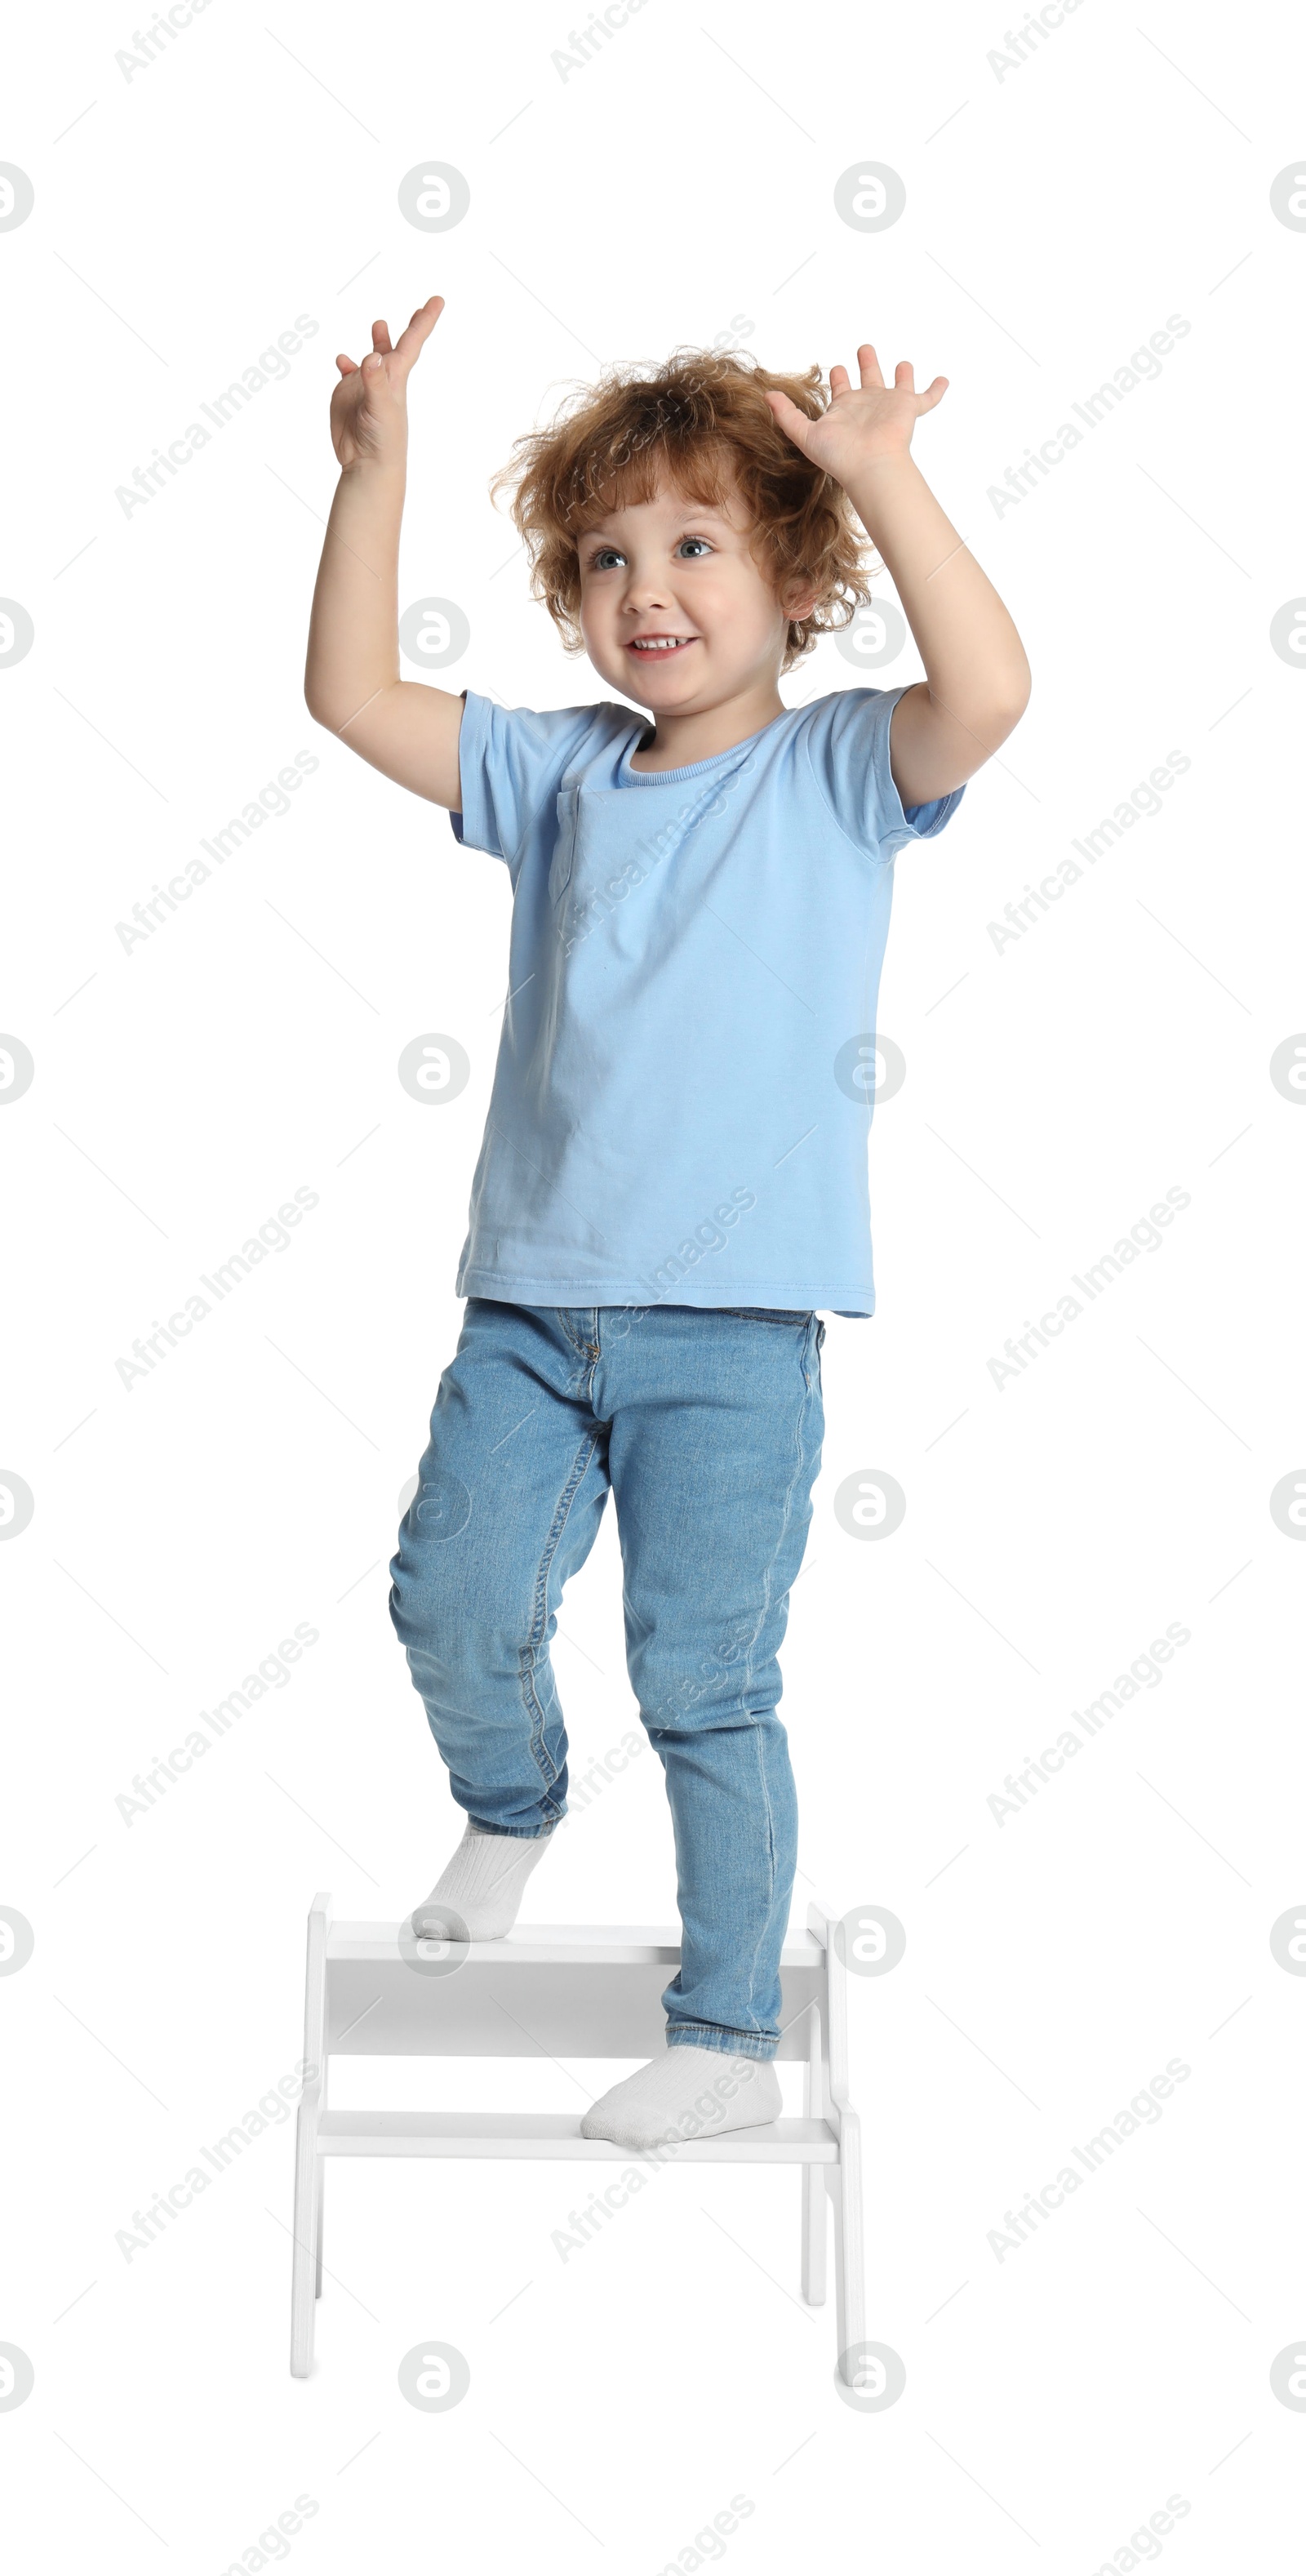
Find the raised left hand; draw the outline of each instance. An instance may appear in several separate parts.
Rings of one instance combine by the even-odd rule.
[[[939,375],[922,394],[915,390],[913,365],[906,361],[898,362],[893,387],[886,387],[874,346],[866,342],[857,349],[860,385],[853,388],[846,368],[837,365],[830,370],[831,403],[818,419],[808,419],[783,392],[769,391],[766,398],[780,427],[810,460],[846,487],[866,468],[887,459],[900,460],[907,457],[916,420],[939,403],[949,382]]]

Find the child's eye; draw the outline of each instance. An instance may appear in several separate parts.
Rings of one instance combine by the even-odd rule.
[[[589,569],[592,571],[606,569],[610,563],[622,560],[620,550],[613,548],[598,549],[590,558]]]
[[[686,547],[702,548],[704,552],[711,552],[709,542],[699,537],[689,537],[681,541],[681,546],[678,551],[682,550]]]

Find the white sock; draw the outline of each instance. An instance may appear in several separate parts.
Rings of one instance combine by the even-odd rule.
[[[630,2150],[650,2148],[664,2141],[680,2143],[699,2135],[706,2137],[777,2119],[783,2106],[779,2080],[771,2061],[680,2043],[608,2090],[581,2119],[582,2136],[605,2139]]]
[[[459,1940],[492,1940],[505,1937],[515,1922],[527,1881],[551,1839],[552,1831],[535,1839],[487,1833],[469,1821],[460,1843],[427,1898],[413,1909],[412,1924],[417,1938],[432,1937]]]

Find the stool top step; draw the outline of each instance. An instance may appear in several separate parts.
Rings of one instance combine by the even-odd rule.
[[[675,1968],[680,1958],[679,1927],[518,1924],[508,1939],[468,1943],[465,1962],[499,1966],[630,1965]],[[401,1927],[397,1922],[331,1921],[327,1937],[327,1963],[350,1961],[372,1963],[396,1958]],[[781,1966],[819,1968],[823,1958],[823,1946],[810,1931],[792,1930],[783,1945]]]

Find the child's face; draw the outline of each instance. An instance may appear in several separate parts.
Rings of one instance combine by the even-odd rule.
[[[701,713],[754,688],[776,686],[787,636],[787,619],[750,549],[746,515],[733,492],[722,511],[688,499],[663,475],[652,500],[616,510],[585,533],[578,546],[581,589],[579,624],[590,661],[605,680],[658,715]]]

